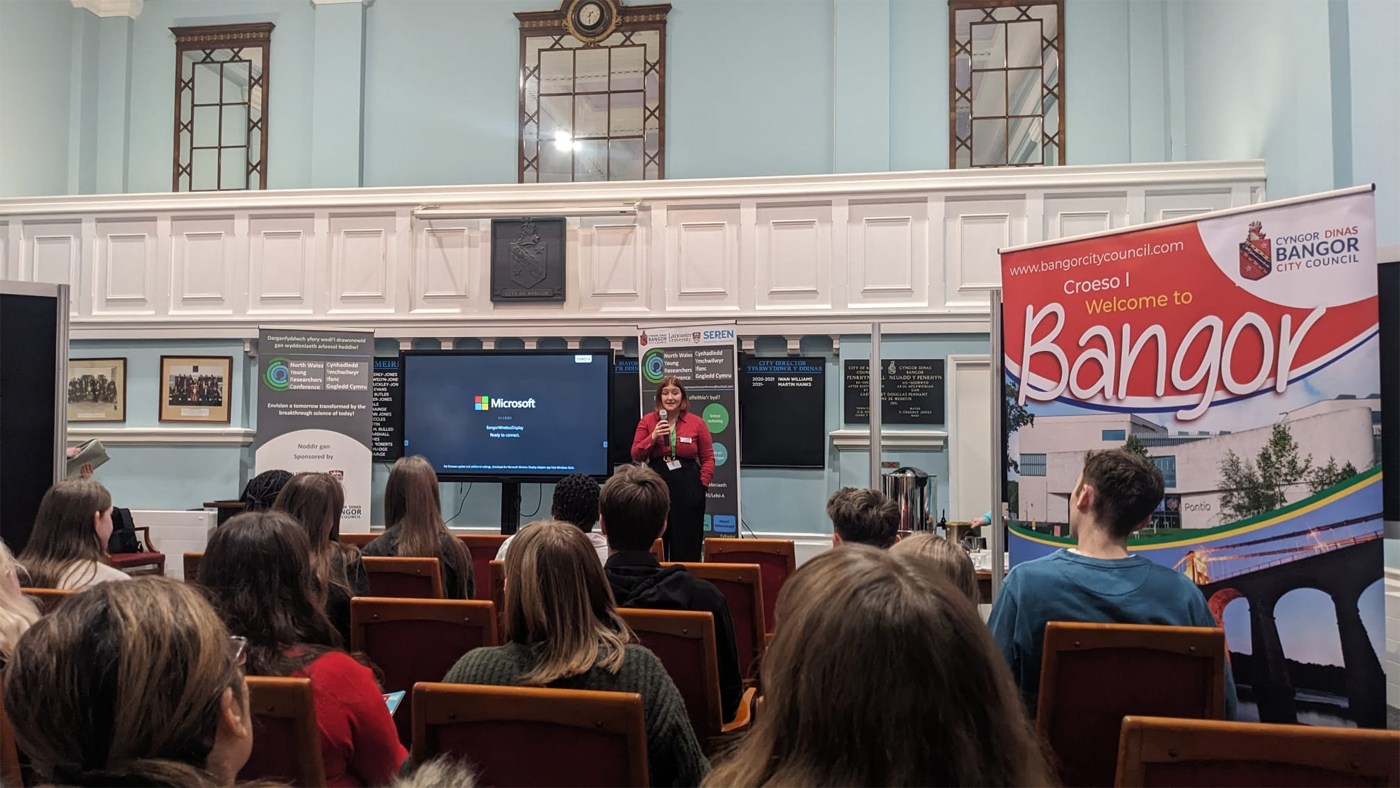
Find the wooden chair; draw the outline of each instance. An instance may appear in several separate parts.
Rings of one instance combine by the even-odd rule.
[[[723,740],[721,736],[745,729],[751,721],[751,704],[755,691],[752,687],[746,690],[733,720],[726,723],[722,718],[718,665],[716,654],[713,615],[708,612],[618,608],[619,613],[636,634],[642,645],[653,652],[666,668],[682,697],[695,734],[707,752],[716,751]]]
[[[321,738],[310,679],[248,676],[247,682],[254,729],[253,749],[250,757],[238,775],[239,781],[269,780],[287,782],[300,786],[324,786],[326,782],[321,747]]]
[[[1118,758],[1116,786],[1128,787],[1165,785],[1182,786],[1314,786],[1322,788],[1349,786],[1400,786],[1400,731],[1353,729],[1129,716],[1123,720]]]
[[[72,590],[36,588],[26,588],[20,589],[24,595],[31,598],[42,613],[50,613],[64,600],[79,592]]]
[[[478,647],[499,645],[494,604],[484,600],[404,599],[361,597],[351,599],[351,650],[364,653],[383,673],[382,683],[384,692],[411,691],[414,684],[421,681],[439,682],[463,654]],[[406,695],[402,706],[394,716],[401,741],[408,745],[412,731],[411,695]]]
[[[421,683],[414,686],[412,760],[419,764],[443,753],[470,760],[476,768],[478,785],[503,786],[649,786],[647,747],[641,697],[637,694],[537,688]]]
[[[705,563],[669,563],[665,566],[681,565],[694,577],[710,582],[725,596],[734,627],[740,674],[747,680],[757,679],[755,665],[765,646],[765,627],[760,566],[751,564]]]
[[[140,544],[146,549],[136,552],[110,554],[109,559],[112,565],[132,576],[152,575],[163,576],[165,572],[165,555],[159,552],[151,540],[149,526],[134,526],[134,530],[140,535]]]
[[[222,526],[225,522],[238,514],[242,513],[245,507],[244,501],[238,500],[226,500],[224,501],[212,501],[204,502],[203,506],[206,510],[211,508],[216,510],[216,526]]]
[[[340,533],[338,537],[338,541],[362,549],[381,535],[379,532],[373,533]]]
[[[501,546],[510,536],[500,534],[458,534],[457,536],[467,548],[472,562],[474,582],[473,598],[478,599],[488,599],[490,594],[489,579],[489,563],[495,560]]]
[[[765,632],[772,633],[774,625],[774,609],[778,595],[787,578],[796,570],[794,541],[784,540],[706,538],[704,546],[704,562],[709,563],[743,563],[760,565],[764,609]]]
[[[1036,722],[1042,737],[1052,748],[1059,762],[1061,783],[1066,786],[1102,786],[1111,784],[1122,719],[1130,714],[1183,718],[1224,719],[1225,643],[1222,629],[1139,625],[1051,622],[1046,626]]]
[[[183,556],[183,571],[184,581],[188,583],[198,583],[198,576],[204,554],[201,552],[186,552]]]
[[[372,596],[380,597],[427,599],[443,599],[444,593],[437,558],[429,557],[382,557],[364,556],[363,560]]]
[[[20,787],[24,785],[23,781],[21,764],[18,755],[18,749],[13,728],[4,706],[3,697],[3,675],[0,675],[0,785]]]
[[[658,562],[665,562],[666,558],[664,550],[664,541],[660,538],[658,538],[653,541],[650,551],[652,555],[656,558]]]
[[[497,611],[499,636],[504,639],[506,635],[505,622],[506,618],[505,597],[505,580],[504,561],[493,560],[488,563],[489,591],[489,598],[495,606]]]

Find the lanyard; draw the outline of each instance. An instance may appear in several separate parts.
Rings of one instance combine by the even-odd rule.
[[[670,444],[671,450],[670,455],[672,458],[676,457],[676,452],[677,436],[676,431],[678,428],[679,418],[676,423],[672,425],[672,429],[670,432]]]

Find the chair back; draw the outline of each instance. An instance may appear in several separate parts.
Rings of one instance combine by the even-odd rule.
[[[1066,786],[1101,786],[1111,784],[1122,719],[1129,715],[1216,719],[1224,719],[1224,634],[1222,629],[1141,625],[1051,622],[1046,627],[1036,723],[1043,738],[1051,747],[1059,763],[1061,783]]]
[[[418,764],[445,753],[472,761],[481,786],[648,786],[647,746],[641,698],[639,694],[536,688],[420,683],[414,686],[412,758]]]
[[[748,680],[756,678],[756,662],[763,650],[765,642],[765,627],[760,566],[751,564],[707,563],[674,563],[665,565],[681,565],[693,576],[711,583],[723,594],[727,602],[734,628],[740,675]]]
[[[183,578],[186,583],[198,583],[198,575],[204,554],[201,552],[186,552],[183,556]]]
[[[20,787],[24,785],[22,775],[22,770],[18,755],[18,750],[12,725],[4,706],[3,697],[3,674],[0,674],[0,785]]]
[[[351,600],[351,651],[364,653],[383,672],[382,685],[385,692],[410,691],[416,682],[439,682],[463,654],[478,647],[498,645],[497,619],[493,603],[482,600],[407,599],[360,597]],[[407,746],[412,732],[411,695],[407,695],[394,717],[401,741]]]
[[[658,562],[664,562],[667,560],[665,554],[663,539],[658,538],[654,540],[650,549],[651,554],[655,557]]]
[[[713,616],[708,612],[618,608],[618,612],[637,636],[641,644],[655,654],[662,663],[682,696],[693,729],[698,739],[703,743],[718,735],[722,726],[718,667]]]
[[[488,564],[489,588],[489,598],[496,607],[498,619],[498,630],[500,638],[504,640],[506,636],[505,622],[506,618],[505,595],[505,578],[504,561],[492,560]]]
[[[1400,786],[1400,731],[1352,729],[1128,716],[1122,723],[1116,786],[1141,787],[1162,785],[1185,786],[1314,786],[1320,788],[1340,788],[1344,786]]]
[[[774,610],[781,587],[796,569],[794,541],[788,540],[706,538],[704,546],[704,559],[706,563],[737,563],[758,564],[761,573],[765,632],[772,633],[774,623]]]
[[[344,544],[351,545],[357,548],[363,549],[367,544],[373,541],[380,536],[380,533],[342,533],[338,534],[338,541]]]
[[[367,574],[371,596],[378,597],[429,599],[443,599],[444,595],[437,557],[382,557],[364,556],[363,563]]]
[[[252,754],[238,775],[239,781],[269,780],[289,783],[300,786],[324,786],[326,782],[321,747],[321,739],[310,679],[248,676],[247,682],[254,729]]]
[[[78,592],[74,590],[62,589],[32,588],[21,588],[22,593],[33,600],[41,613],[50,613],[64,600]]]
[[[489,563],[495,559],[501,546],[510,536],[499,534],[458,534],[457,536],[468,550],[472,562],[474,582],[473,597],[477,599],[489,599]]]

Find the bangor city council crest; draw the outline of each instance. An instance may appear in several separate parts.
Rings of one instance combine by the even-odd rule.
[[[1260,280],[1272,271],[1271,252],[1271,240],[1267,238],[1258,220],[1250,223],[1246,240],[1239,244],[1240,274],[1243,278],[1254,281]]]
[[[510,244],[510,272],[512,281],[524,288],[531,288],[539,284],[545,277],[548,242],[541,240],[534,223],[527,219],[521,226],[519,238]]]

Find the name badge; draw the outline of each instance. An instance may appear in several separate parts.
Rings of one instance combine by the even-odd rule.
[[[684,444],[688,444],[692,443],[692,438],[683,436],[678,437],[679,442]]]
[[[666,462],[668,470],[675,471],[680,469],[682,465],[680,461],[676,459],[673,459]]]

